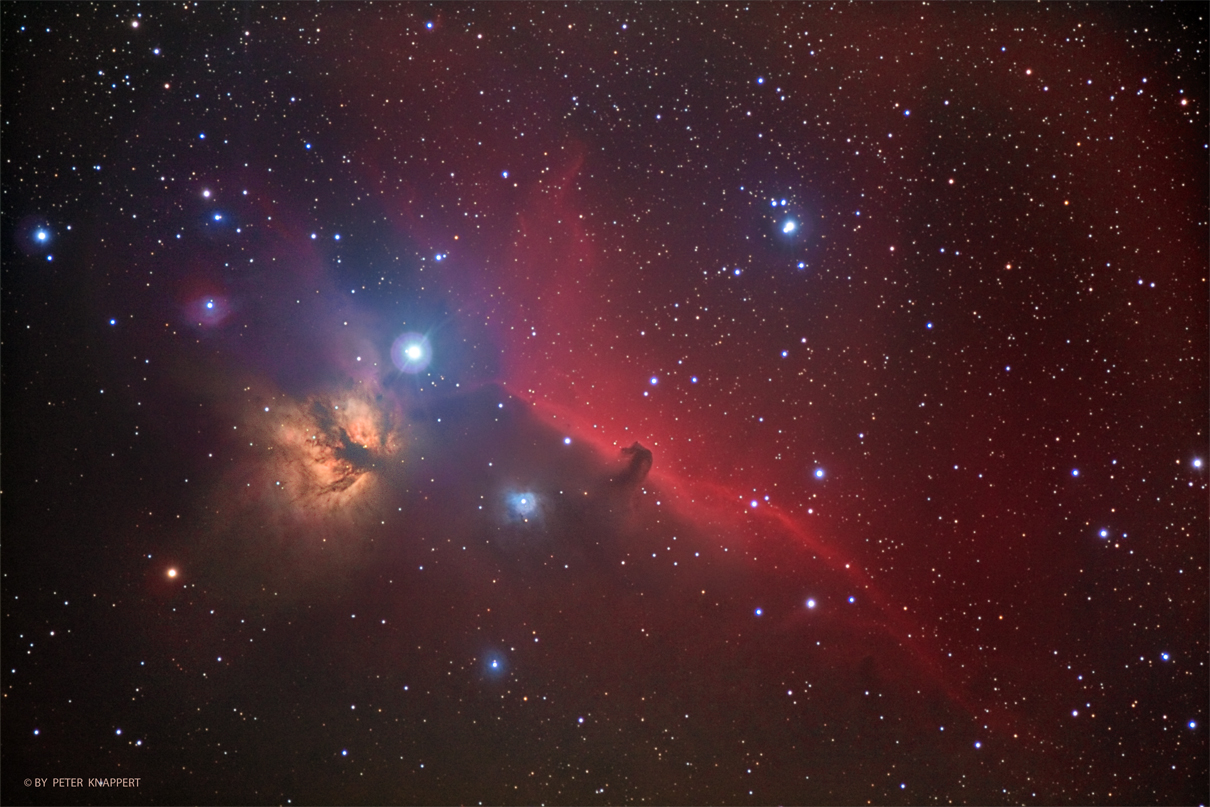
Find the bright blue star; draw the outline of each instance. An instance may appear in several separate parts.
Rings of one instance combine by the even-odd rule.
[[[692,376],[690,380],[692,381],[690,382],[696,384],[698,381],[698,377],[694,376]]]
[[[800,271],[805,269],[805,262],[799,262],[797,265],[798,270],[800,270]]]
[[[431,30],[434,26],[433,22],[429,21],[430,22],[426,22],[425,26],[426,28]]]
[[[1077,477],[1081,474],[1078,468],[1076,469],[1072,469],[1071,474],[1073,477]]]
[[[506,659],[500,654],[493,650],[488,653],[484,659],[484,672],[489,676],[495,678],[505,674],[507,665]]]
[[[405,333],[397,338],[392,345],[390,353],[393,362],[397,368],[404,372],[414,374],[423,370],[430,364],[432,357],[431,346],[425,336],[417,333]]]
[[[519,519],[527,522],[538,513],[539,500],[537,495],[532,492],[527,491],[508,494],[506,501],[512,519]]]
[[[855,603],[855,597],[851,596],[848,598],[848,602],[852,604],[853,603]]]
[[[808,599],[806,602],[806,607],[813,610],[816,606],[816,601],[813,599]]]
[[[221,221],[223,216],[219,213],[215,213],[212,218],[216,221]]]
[[[334,240],[340,241],[339,240],[341,239],[341,235],[338,233],[334,235]]]
[[[734,270],[734,274],[735,276],[739,276],[740,275],[742,270],[739,268],[735,268]]]
[[[206,309],[213,310],[215,306],[215,305],[213,300],[208,300],[205,305]]]
[[[1197,724],[1195,720],[1190,720],[1187,725],[1188,725],[1189,729],[1193,730],[1197,728]]]
[[[754,499],[750,501],[750,507],[753,509],[757,508],[759,504],[758,500]]]
[[[348,752],[347,753],[347,749],[342,749],[341,754],[343,756],[347,756]]]
[[[1166,662],[1170,660],[1170,654],[1166,652],[1162,653],[1161,654],[1161,659]]]
[[[564,437],[563,441],[565,445],[570,445],[572,441],[573,440],[569,437]]]
[[[815,468],[814,475],[817,479],[821,479],[825,477],[825,473],[824,469],[820,468]]]
[[[116,326],[116,319],[111,318],[108,323],[112,326]]]
[[[307,150],[311,150],[312,146],[313,145],[309,143],[305,143],[305,149]]]
[[[910,110],[905,109],[904,114],[904,116],[910,116]]]
[[[205,134],[204,132],[199,134],[199,139],[205,139]]]
[[[794,232],[797,228],[797,224],[793,221],[787,221],[783,226],[782,230],[784,234],[789,234]]]
[[[932,329],[933,327],[933,323],[931,322],[927,322],[926,324],[926,328],[928,329]]]
[[[764,78],[759,76],[756,80],[756,84],[760,85],[764,83]]]
[[[35,239],[41,243],[45,243],[48,239],[49,235],[46,230],[40,229],[35,232]]]
[[[760,615],[761,617],[763,613],[763,609],[759,608],[755,608],[755,615],[759,617]]]
[[[654,376],[652,376],[650,380],[650,384],[653,385],[657,385],[658,383],[658,377]]]
[[[1195,458],[1192,462],[1193,467],[1199,469],[1203,467],[1203,462],[1201,458]]]

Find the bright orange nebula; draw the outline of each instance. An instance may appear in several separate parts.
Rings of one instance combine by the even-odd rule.
[[[269,497],[287,518],[350,516],[368,503],[383,471],[403,462],[404,435],[402,414],[394,406],[384,403],[377,390],[359,384],[350,390],[310,396],[304,400],[285,400],[279,395],[254,410],[249,418],[255,439],[250,447],[258,456],[252,489],[256,498]]]

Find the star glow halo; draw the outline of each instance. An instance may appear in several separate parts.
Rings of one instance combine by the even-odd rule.
[[[214,327],[220,325],[228,318],[232,310],[229,300],[223,295],[204,294],[194,297],[187,305],[187,311],[189,318],[199,326],[205,328]]]
[[[393,362],[397,368],[404,372],[414,374],[427,368],[432,358],[432,352],[430,343],[424,335],[410,332],[403,334],[396,339],[392,345],[390,353]]]

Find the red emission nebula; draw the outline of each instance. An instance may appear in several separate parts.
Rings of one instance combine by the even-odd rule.
[[[5,58],[4,275],[4,801],[349,804],[1191,803],[1204,797],[1207,763],[1207,67],[1204,5],[410,4],[103,6],[9,3],[1,20]],[[139,777],[138,793],[39,787],[37,776]]]

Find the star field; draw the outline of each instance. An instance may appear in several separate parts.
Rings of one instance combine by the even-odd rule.
[[[10,4],[1,9],[4,134],[0,343],[3,347],[3,798],[6,803],[808,804],[1200,803],[1210,771],[1207,742],[1208,170],[1206,12],[1204,5],[780,4]],[[27,779],[139,777],[115,792]]]

